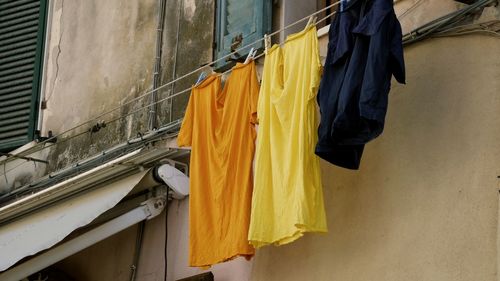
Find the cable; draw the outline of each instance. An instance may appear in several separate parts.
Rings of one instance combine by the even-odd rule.
[[[486,30],[478,29],[476,30],[472,30],[460,32],[452,33],[446,33],[434,35],[431,36],[434,37],[446,37],[461,36],[469,34],[480,33],[484,33],[489,35],[496,36],[500,37],[500,32],[490,30]]]
[[[139,261],[142,248],[144,233],[144,229],[146,224],[144,220],[138,224],[138,228],[137,230],[135,247],[134,252],[133,262],[131,266],[131,272],[130,281],[135,281],[137,276]]]
[[[492,30],[491,28],[496,25],[500,23],[500,20],[493,20],[487,22],[468,24],[455,26],[441,30],[440,30],[431,36],[436,37],[448,36],[458,34],[458,35],[463,34],[470,32],[487,32],[497,34],[500,29],[500,26]]]
[[[482,8],[487,5],[496,1],[497,0],[479,0],[471,5],[452,13],[432,21],[413,31],[403,36],[403,45],[406,46],[424,39],[439,31],[443,28],[446,28],[447,26],[455,24],[471,13],[478,9]]]
[[[168,241],[168,210],[169,204],[168,195],[167,197],[165,209],[165,233],[164,252],[164,281],[167,281],[167,277],[168,261],[168,257],[167,253],[168,253],[167,249]]]
[[[400,20],[403,18],[423,2],[425,0],[419,0],[416,2],[404,12],[397,18]]]
[[[31,148],[15,155],[22,156],[36,152],[41,150],[31,150],[53,140],[67,133],[83,126],[97,120],[102,117],[115,111],[156,91],[190,76],[190,75],[194,74],[208,66],[210,66],[239,52],[264,40],[264,38],[260,38],[242,47],[241,47],[230,53],[209,63],[205,66],[200,67],[158,87],[130,100],[119,106],[102,113],[95,117],[66,130],[37,144]],[[307,19],[339,4],[340,0],[296,21],[268,35],[269,36],[273,36]],[[157,103],[174,97],[188,91],[188,89],[182,91],[154,103],[148,104],[149,107]],[[326,16],[321,20],[315,23],[317,24],[336,13],[334,12]],[[0,160],[0,164],[4,163],[12,157],[7,157],[6,159]],[[130,113],[125,116],[131,115]],[[52,145],[46,146],[51,147]],[[224,75],[227,71],[223,73]],[[47,148],[45,147],[41,149]]]

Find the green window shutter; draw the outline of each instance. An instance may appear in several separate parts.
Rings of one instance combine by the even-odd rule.
[[[217,59],[222,57],[241,47],[253,42],[263,37],[264,33],[270,33],[271,27],[271,13],[272,1],[268,0],[217,0],[216,17],[215,48],[215,58]],[[223,60],[215,65],[216,70],[223,70],[227,69],[233,65],[229,60]],[[258,48],[263,48],[263,41],[237,53],[241,58],[247,55],[251,47]]]
[[[8,151],[27,143],[35,138],[41,70],[43,47],[45,36],[45,23],[47,0],[0,0],[0,151]]]

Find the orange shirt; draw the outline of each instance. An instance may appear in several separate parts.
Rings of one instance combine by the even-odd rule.
[[[222,91],[220,75],[210,75],[200,85],[193,87],[183,122],[178,137],[178,146],[191,146],[190,171],[190,202],[189,262],[190,266],[204,267],[229,260],[241,255],[249,259],[254,253],[254,248],[249,245],[247,238],[249,225],[253,179],[252,174],[252,163],[254,154],[256,133],[254,126],[256,119],[256,107],[259,89],[255,65],[253,61],[245,65],[238,63],[234,68]]]

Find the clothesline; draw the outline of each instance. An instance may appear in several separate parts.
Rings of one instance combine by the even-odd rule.
[[[127,113],[128,114],[121,115],[113,119],[107,121],[108,124],[127,117],[134,114],[139,112],[153,105],[158,104],[165,101],[181,95],[191,91],[191,87],[180,91],[174,94],[159,100],[153,103],[146,105]],[[87,133],[87,131],[84,131],[67,138],[59,141],[58,143],[60,143],[68,141],[72,139],[80,136]],[[314,25],[317,25],[335,14],[337,12],[332,12],[314,23]],[[57,144],[57,143],[51,143],[48,145],[40,148],[36,150],[30,153],[35,153],[40,151],[51,147]],[[221,76],[230,73],[233,69],[229,69],[221,73],[215,75]],[[266,54],[262,53],[254,57],[254,61],[258,59]],[[182,118],[172,121],[172,123],[176,122]],[[280,42],[279,45],[281,45],[285,42]],[[8,159],[2,161],[6,161]],[[18,166],[14,167],[15,168]]]
[[[205,65],[187,73],[154,89],[147,91],[143,94],[128,101],[116,107],[104,112],[93,118],[83,122],[60,133],[36,144],[28,150],[8,157],[0,161],[1,165],[15,156],[22,156],[43,150],[54,145],[54,144],[44,146],[42,145],[51,142],[65,134],[97,120],[102,117],[122,108],[123,107],[144,97],[167,86],[184,79],[202,70],[206,67],[214,64],[256,44],[264,40],[264,36],[248,44],[237,49],[232,52]],[[306,20],[339,4],[342,1],[338,1],[325,7],[288,25],[267,35],[271,37],[280,33]],[[139,109],[120,116],[107,122],[108,123],[121,119],[153,105],[175,97],[190,91],[190,89],[186,89],[181,91],[143,107],[139,108]],[[315,23],[318,24],[335,14],[335,11]],[[230,73],[231,69],[220,74]],[[83,132],[81,133],[74,136],[79,136],[87,132]],[[264,54],[259,54],[256,58],[260,57]],[[41,149],[34,149],[41,146],[43,146]],[[66,141],[73,138],[71,137],[64,140]]]
[[[364,146],[383,132],[392,76],[400,83],[405,83],[405,73],[401,26],[393,8],[392,1],[376,0],[353,1],[344,7],[330,26],[326,60],[323,66],[320,60],[318,33],[313,24],[308,24],[304,30],[287,38],[284,48],[268,49],[262,71],[262,81],[258,83],[255,63],[236,66],[221,90],[221,78],[207,80],[204,87],[195,88],[189,99],[177,140],[178,147],[191,147],[189,185],[191,198],[189,228],[189,267],[205,267],[227,261],[239,256],[250,259],[258,248],[268,245],[278,246],[291,243],[309,233],[324,233],[328,231],[320,163],[320,158],[336,166],[355,170],[359,169]],[[254,126],[257,122],[259,126],[258,134]]]

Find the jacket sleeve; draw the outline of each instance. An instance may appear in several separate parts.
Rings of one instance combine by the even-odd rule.
[[[368,39],[366,59],[366,65],[364,71],[360,97],[360,114],[365,118],[379,122],[380,126],[384,122],[388,101],[387,95],[390,89],[391,67],[391,51],[393,23],[391,15],[394,14],[392,7],[392,1],[383,0],[373,1],[372,6],[354,30],[354,32]]]
[[[192,138],[194,123],[194,97],[193,92],[191,92],[184,117],[182,123],[177,140],[177,144],[181,147],[186,146],[191,146],[192,144]]]
[[[406,80],[405,73],[405,68],[403,48],[402,41],[402,33],[401,26],[399,22],[395,16],[391,19],[394,21],[393,26],[393,35],[391,45],[391,61],[390,65],[392,73],[397,81],[400,83],[405,84]]]

